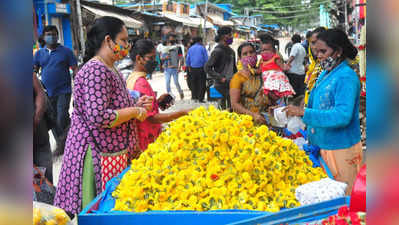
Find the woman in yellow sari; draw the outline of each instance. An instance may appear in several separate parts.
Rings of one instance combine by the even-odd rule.
[[[231,103],[233,111],[238,113],[250,115],[254,118],[255,123],[260,124],[266,124],[266,121],[264,117],[261,113],[266,111],[268,106],[270,102],[266,95],[263,92],[263,82],[262,78],[260,74],[256,74],[254,68],[256,67],[257,59],[255,48],[251,43],[247,42],[240,45],[238,49],[238,55],[242,65],[242,69],[237,72],[233,77],[230,83],[230,91]]]
[[[310,62],[311,62],[308,68],[305,79],[306,88],[305,93],[305,105],[307,105],[308,101],[309,95],[315,84],[322,70],[320,66],[320,61],[316,58],[317,52],[317,48],[316,50],[315,46],[317,39],[317,35],[322,32],[327,30],[323,27],[319,27],[312,31],[312,34],[309,40],[309,44],[308,53]]]

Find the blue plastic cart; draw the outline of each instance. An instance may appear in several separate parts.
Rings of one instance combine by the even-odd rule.
[[[349,205],[349,197],[344,197],[316,204],[289,209],[284,209],[277,213],[273,213],[261,211],[245,210],[217,210],[204,212],[192,211],[153,211],[138,213],[115,211],[111,210],[115,203],[115,199],[112,198],[111,194],[116,188],[124,174],[130,168],[128,168],[118,176],[112,179],[106,184],[106,190],[94,199],[78,216],[78,225],[133,225],[137,224],[152,225],[223,225],[229,224],[230,225],[271,224],[295,224],[314,221],[322,219],[332,215],[336,214],[339,208],[345,205]],[[327,170],[327,174],[331,177],[331,173]],[[320,163],[325,164],[322,159]]]

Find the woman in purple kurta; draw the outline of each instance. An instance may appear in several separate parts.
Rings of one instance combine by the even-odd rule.
[[[116,153],[128,149],[129,160],[135,156],[137,148],[137,135],[136,119],[142,120],[146,119],[146,110],[135,105],[141,105],[145,107],[152,104],[142,99],[136,104],[127,91],[124,80],[114,68],[113,63],[124,56],[123,50],[128,49],[127,36],[127,31],[122,21],[111,17],[103,17],[96,20],[88,35],[88,46],[95,46],[88,50],[85,59],[87,61],[77,74],[74,80],[73,98],[74,102],[74,109],[71,120],[71,127],[67,137],[64,156],[55,198],[55,205],[70,213],[76,214],[82,210],[82,201],[83,171],[86,166],[92,166],[94,173],[92,178],[95,182],[95,191],[100,194],[101,186],[101,176],[100,153]],[[92,165],[86,165],[86,152],[91,152]],[[107,33],[99,31],[108,29]],[[95,45],[98,40],[102,42]]]

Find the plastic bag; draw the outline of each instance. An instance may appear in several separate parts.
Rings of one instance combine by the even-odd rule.
[[[300,117],[294,116],[296,117],[291,117],[288,119],[287,126],[288,131],[295,134],[300,130],[304,130],[305,129],[305,125]]]
[[[330,200],[345,196],[345,191],[347,187],[346,183],[336,181],[329,178],[325,178],[318,181],[311,182],[300,186],[295,190],[295,194],[296,198],[302,206],[304,205],[308,205]]]
[[[306,138],[300,137],[298,138],[297,138],[294,140],[293,141],[298,147],[299,149],[303,150],[303,146],[308,143],[307,142],[305,139]]]
[[[284,106],[285,107],[281,107],[274,109],[273,115],[274,113],[274,118],[277,124],[275,125],[278,127],[285,127],[286,123],[287,125],[288,119],[286,113],[287,112],[281,111],[286,107]]]
[[[52,204],[54,199],[56,190],[52,183],[46,178],[44,174],[45,174],[46,168],[33,166],[33,200],[36,201],[43,202],[48,204]]]
[[[72,223],[69,217],[65,212],[65,211],[61,209],[54,206],[39,202],[34,201],[33,204],[33,225],[72,225]]]

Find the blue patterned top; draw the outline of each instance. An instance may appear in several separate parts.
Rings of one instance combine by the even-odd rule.
[[[346,61],[344,61],[330,72],[323,71],[311,92],[308,105],[304,112],[303,122],[307,125],[307,129],[310,143],[318,146],[322,149],[333,150],[348,148],[358,143],[361,139],[359,114],[360,82],[356,73],[351,69]]]

